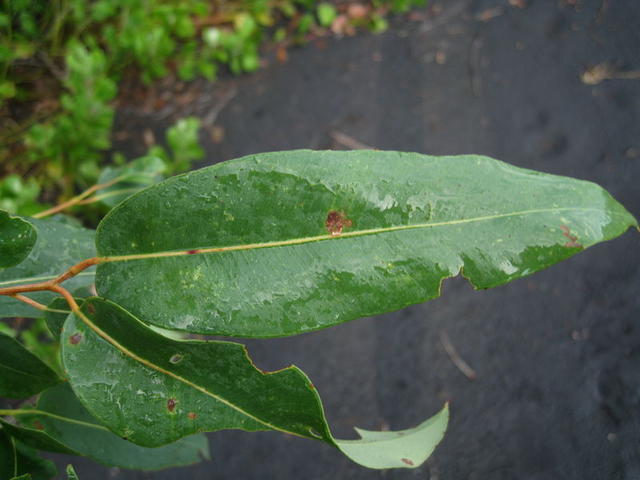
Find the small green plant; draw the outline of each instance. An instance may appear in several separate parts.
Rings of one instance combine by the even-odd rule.
[[[152,2],[144,0],[76,0],[69,2],[52,2],[45,0],[6,0],[0,7],[0,114],[12,118],[0,137],[0,163],[4,174],[33,175],[44,190],[58,192],[60,201],[67,200],[78,190],[85,189],[97,181],[107,153],[110,149],[116,99],[122,77],[139,78],[147,85],[159,78],[174,74],[185,82],[200,76],[213,81],[222,67],[236,74],[255,71],[260,65],[260,45],[271,38],[284,48],[333,31],[339,34],[354,34],[356,25],[377,32],[387,29],[384,16],[388,11],[399,12],[424,4],[424,0],[379,0],[353,4],[358,8],[313,0],[233,0],[226,2],[167,0]],[[184,157],[182,149],[176,149],[175,162],[167,161],[168,172],[174,173],[188,170],[192,159]],[[19,213],[31,213],[27,203]],[[185,120],[185,127],[190,130],[193,120]]]
[[[104,218],[94,233],[60,216],[42,219],[0,216],[0,314],[4,317],[44,318],[60,356],[56,357],[18,342],[12,334],[0,333],[0,395],[23,400],[38,394],[37,402],[0,410],[0,471],[3,479],[31,473],[34,479],[50,477],[52,466],[37,456],[36,449],[86,456],[104,464],[136,469],[154,469],[189,464],[209,455],[205,432],[225,429],[272,430],[326,443],[361,465],[371,468],[417,468],[428,458],[443,437],[448,421],[448,406],[415,428],[392,432],[359,431],[361,440],[338,440],[331,434],[316,387],[296,366],[270,373],[256,369],[241,343],[176,339],[175,332],[236,337],[274,338],[313,331],[438,297],[442,280],[462,273],[475,288],[490,288],[526,276],[637,226],[637,220],[605,191],[593,183],[520,169],[483,156],[430,157],[417,154],[375,151],[339,152],[291,151],[250,156],[181,175],[150,186],[121,201]],[[108,175],[110,185],[94,189],[85,199],[125,181],[136,189],[156,178],[158,163],[151,157]]]

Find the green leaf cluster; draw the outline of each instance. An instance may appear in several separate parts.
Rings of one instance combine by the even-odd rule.
[[[75,188],[94,184],[100,175],[100,166],[110,148],[114,113],[113,101],[118,92],[118,84],[126,72],[135,71],[146,84],[175,72],[180,79],[188,81],[200,76],[213,81],[222,67],[236,74],[255,71],[260,65],[259,45],[273,33],[273,40],[287,44],[304,42],[308,34],[324,35],[340,14],[345,22],[377,32],[385,30],[387,25],[384,15],[387,11],[403,12],[411,7],[423,4],[424,0],[376,0],[366,4],[364,17],[352,17],[333,3],[314,0],[234,0],[220,4],[205,1],[165,0],[156,3],[143,0],[76,0],[65,2],[50,2],[46,0],[7,0],[0,5],[0,108],[9,101],[25,105],[25,111],[42,101],[43,114],[37,113],[3,136],[0,162],[10,167],[6,171],[23,173],[37,171],[39,183],[48,190],[61,190],[63,200],[72,197]],[[2,207],[14,213],[31,214],[37,211],[38,189],[29,181],[17,191],[15,204]],[[175,155],[166,157],[168,172],[186,171],[201,155],[195,148],[173,149]],[[194,120],[183,120],[191,132]],[[0,185],[2,191],[16,185]]]
[[[0,315],[42,318],[50,330],[56,360],[12,334],[0,334],[0,395],[24,400],[20,408],[0,410],[0,472],[5,479],[29,474],[34,478],[51,478],[53,466],[38,456],[40,450],[86,456],[104,464],[136,469],[156,469],[208,459],[208,444],[203,432],[223,430],[274,431],[325,443],[360,465],[375,469],[420,467],[442,440],[449,418],[448,406],[415,428],[378,432],[357,429],[360,440],[335,439],[327,422],[319,393],[309,378],[294,365],[272,373],[257,369],[244,345],[231,341],[194,339],[195,334],[264,338],[294,335],[393,310],[440,296],[441,281],[461,273],[476,288],[491,288],[531,274],[638,226],[636,219],[599,186],[589,182],[517,168],[483,156],[433,157],[407,153],[372,151],[338,152],[290,151],[249,156],[150,184],[161,176],[163,163],[152,156],[105,173],[104,182],[116,179],[104,200],[107,205],[122,200],[106,215],[94,233],[62,217],[40,220],[0,216],[0,262],[8,267],[0,272]],[[90,256],[97,269],[81,267],[54,284],[56,275]],[[17,292],[48,307],[20,303]],[[135,190],[151,185],[126,198],[118,182]],[[38,393],[35,404],[25,399]]]

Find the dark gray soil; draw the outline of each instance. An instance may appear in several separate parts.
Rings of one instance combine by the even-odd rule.
[[[360,468],[326,445],[272,433],[219,432],[210,436],[213,461],[189,468],[153,473],[129,472],[96,467],[86,460],[72,459],[82,479],[409,479],[630,480],[640,478],[640,235],[630,231],[620,239],[593,248],[537,275],[488,291],[474,291],[462,278],[446,281],[441,299],[376,318],[357,320],[332,329],[287,339],[246,342],[258,365],[267,370],[295,363],[310,376],[325,402],[328,418],[337,436],[355,437],[351,427],[402,429],[413,426],[451,400],[452,420],[444,441],[427,464],[416,470],[372,471]],[[214,144],[208,127],[202,131],[208,154],[204,165],[252,153],[295,148],[345,148],[336,135],[343,134],[371,147],[437,154],[483,153],[524,167],[591,180],[604,186],[635,215],[640,215],[640,80],[606,79],[595,85],[585,84],[581,75],[587,68],[606,63],[611,73],[640,70],[640,2],[633,0],[474,0],[440,1],[442,12],[421,21],[394,20],[388,33],[333,40],[291,51],[287,64],[275,62],[255,74],[202,86],[202,96],[190,108],[211,119],[227,93],[236,92],[214,122],[225,130],[223,142]],[[129,108],[121,110],[120,128],[140,132],[146,127],[161,130],[167,120]],[[476,381],[469,381],[454,365],[442,346],[442,331],[477,374]],[[125,144],[133,156],[143,145]]]

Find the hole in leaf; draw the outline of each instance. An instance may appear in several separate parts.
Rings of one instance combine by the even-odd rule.
[[[183,355],[179,354],[175,354],[170,357],[169,362],[172,364],[176,364],[180,363],[183,359],[184,358]]]

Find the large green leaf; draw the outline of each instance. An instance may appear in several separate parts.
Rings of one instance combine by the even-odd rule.
[[[12,398],[25,398],[40,392],[62,381],[56,373],[38,358],[27,350],[17,341],[4,333],[0,333],[0,396]]]
[[[30,219],[37,231],[38,236],[35,246],[27,258],[19,265],[0,271],[0,288],[44,281],[54,278],[73,265],[95,255],[94,240],[94,231],[79,227],[61,220],[52,218],[42,220]],[[0,296],[0,317],[40,317],[42,312],[18,300],[5,296]],[[93,284],[94,280],[94,268],[82,272],[65,283],[65,287],[71,290]],[[41,303],[47,304],[54,298],[54,294],[47,292],[35,292],[26,295]]]
[[[35,244],[37,235],[35,229],[30,223],[18,217],[12,217],[7,211],[0,210],[0,268],[12,267],[25,259]]]
[[[477,289],[495,286],[540,270],[598,242],[618,236],[637,221],[603,189],[593,183],[525,170],[482,156],[439,157],[378,151],[330,152],[294,151],[249,156],[172,178],[136,194],[111,211],[99,226],[96,241],[99,255],[116,257],[98,267],[96,281],[99,294],[115,301],[140,318],[165,328],[234,336],[273,337],[315,330],[360,317],[386,312],[438,296],[442,280],[462,272]]]
[[[88,298],[82,306],[84,320],[73,314],[66,320],[61,339],[63,362],[71,384],[78,397],[93,415],[117,434],[139,444],[152,447],[165,444],[196,432],[225,429],[260,430],[273,430],[322,441],[342,449],[344,453],[363,465],[371,464],[373,468],[416,467],[426,458],[441,439],[447,422],[446,410],[433,422],[417,428],[422,432],[406,436],[399,434],[394,442],[390,433],[381,438],[366,437],[359,441],[344,442],[334,440],[325,419],[320,399],[314,387],[304,373],[292,366],[276,372],[261,372],[251,362],[241,344],[219,341],[177,341],[157,334],[116,304],[97,298]],[[403,462],[401,458],[411,458],[411,463]]]
[[[176,466],[189,465],[209,458],[209,450],[207,438],[202,434],[194,435],[167,446],[156,448],[141,447],[119,437],[100,424],[88,413],[75,396],[68,385],[64,384],[50,389],[41,395],[34,410],[24,410],[15,416],[24,425],[23,430],[41,429],[42,433],[79,455],[87,456],[102,464],[140,470],[156,470]],[[29,439],[25,439],[24,443],[29,443]],[[40,445],[40,449],[47,449]]]

